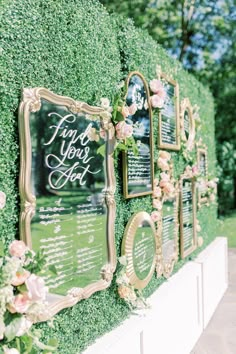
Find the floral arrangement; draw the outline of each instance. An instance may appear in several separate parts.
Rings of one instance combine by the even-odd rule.
[[[200,176],[200,172],[197,165],[195,163],[193,166],[187,165],[184,171],[184,176],[187,178],[192,178],[196,179]]]
[[[161,171],[160,176],[160,180],[157,178],[154,179],[153,203],[153,206],[156,210],[151,213],[152,220],[155,222],[160,222],[162,217],[161,214],[162,206],[164,198],[166,199],[174,197],[176,189],[175,188],[175,181],[173,177],[172,165],[171,160],[171,154],[166,151],[160,150],[157,163]]]
[[[118,269],[116,275],[116,283],[118,286],[118,291],[119,297],[125,301],[131,310],[137,309],[140,310],[144,309],[149,307],[149,306],[144,297],[141,290],[138,290],[134,288],[134,286],[130,284],[129,279],[127,276],[126,272],[127,268],[127,260],[126,256],[123,256],[118,259],[119,261]]]
[[[152,107],[155,109],[162,109],[164,105],[166,97],[166,92],[164,87],[160,79],[154,79],[149,82],[150,90],[152,91],[153,95],[151,95],[150,99]]]
[[[213,203],[216,201],[217,189],[218,178],[215,178],[206,180],[203,178],[199,178],[197,184],[198,182],[198,187],[200,191],[202,196],[207,198],[209,203]]]
[[[41,332],[33,328],[33,324],[39,319],[41,314],[48,310],[48,305],[46,301],[47,290],[43,278],[38,275],[44,271],[45,264],[45,260],[41,253],[35,253],[26,246],[23,241],[14,240],[9,246],[8,255],[4,256],[0,258],[0,353],[9,354],[19,354],[21,353],[30,354],[42,352],[49,353],[56,350],[56,344],[53,339],[46,345],[40,341]]]

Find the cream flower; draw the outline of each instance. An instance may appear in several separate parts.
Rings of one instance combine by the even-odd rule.
[[[124,105],[121,110],[121,113],[123,116],[125,120],[130,114],[129,108],[128,107]]]
[[[121,299],[122,298],[124,299],[129,297],[132,291],[130,288],[130,287],[124,285],[120,285],[118,288],[118,293]]]
[[[0,340],[2,340],[4,338],[5,326],[3,319],[0,317]]]
[[[161,219],[161,213],[157,211],[153,211],[151,214],[151,217],[154,222],[160,221]]]
[[[166,151],[162,150],[160,151],[159,152],[159,157],[163,159],[166,159],[168,162],[171,158],[171,154]]]
[[[15,337],[19,337],[23,335],[31,328],[32,324],[32,322],[28,320],[23,316],[19,317],[18,317],[11,321],[9,325],[6,326],[5,333],[6,338],[9,340],[13,339]]]
[[[159,210],[159,212],[162,208],[162,202],[157,199],[153,199],[153,207]]]
[[[6,194],[2,191],[0,191],[0,209],[3,209],[5,207],[6,201]]]
[[[156,198],[160,198],[162,195],[162,191],[160,187],[155,187],[153,193],[153,197]]]
[[[17,286],[22,285],[25,281],[30,275],[30,272],[26,270],[22,269],[22,270],[16,272],[16,273],[11,282],[11,283],[13,286]]]
[[[90,140],[90,141],[94,141],[98,142],[100,138],[98,133],[97,132],[96,128],[92,128],[92,126],[88,132],[88,136]]]
[[[168,171],[170,168],[168,163],[167,160],[160,157],[159,156],[158,161],[157,163],[159,168],[163,171]]]
[[[15,312],[23,314],[24,313],[26,313],[31,303],[30,298],[28,293],[22,293],[24,294],[19,294],[15,296],[13,303],[9,304],[9,306],[8,308],[11,313],[15,313]]]
[[[110,107],[110,100],[107,98],[101,98],[101,107],[105,109],[109,109]]]
[[[163,107],[164,103],[164,98],[163,100],[160,96],[156,95],[154,95],[150,97],[151,104],[153,108],[157,108],[161,109]]]
[[[132,125],[127,124],[125,121],[120,121],[115,127],[116,131],[116,135],[117,139],[122,140],[131,137],[133,133],[133,129]]]
[[[130,115],[134,115],[135,114],[137,110],[137,106],[136,103],[133,103],[132,105],[128,107],[129,113]]]
[[[170,175],[164,172],[163,172],[160,174],[161,180],[166,182],[170,181]]]
[[[20,258],[20,257],[24,256],[24,255],[29,249],[25,244],[23,241],[20,241],[16,240],[12,242],[9,247],[9,252],[11,256]]]
[[[32,301],[45,300],[48,292],[48,288],[45,285],[43,278],[39,277],[34,274],[31,274],[29,278],[27,278],[25,282],[27,289],[29,293],[29,296]]]

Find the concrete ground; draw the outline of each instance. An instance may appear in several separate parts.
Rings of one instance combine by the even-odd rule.
[[[225,294],[215,312],[207,327],[204,331],[193,350],[190,354],[236,354],[236,248],[230,248],[229,251],[229,286]]]

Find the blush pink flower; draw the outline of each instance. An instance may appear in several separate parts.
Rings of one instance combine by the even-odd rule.
[[[192,167],[192,172],[194,176],[198,175],[199,171],[197,166],[195,165],[193,166]]]
[[[170,196],[174,194],[175,190],[175,189],[172,183],[167,182],[163,187],[163,190],[164,194],[165,194]]]
[[[170,175],[164,172],[163,171],[160,175],[161,179],[161,181],[165,181],[166,182],[170,181]]]
[[[163,85],[160,80],[154,79],[150,81],[150,87],[151,91],[157,95],[164,100],[166,96],[166,92],[163,86]]]
[[[151,104],[153,108],[157,108],[161,109],[163,107],[164,103],[164,98],[163,100],[160,96],[156,95],[154,95],[150,97]]]
[[[162,208],[162,202],[157,199],[153,199],[153,207],[160,211]]]
[[[131,293],[132,290],[128,287],[124,285],[120,285],[118,288],[118,293],[121,299],[122,298],[124,299],[129,297]]]
[[[22,293],[24,294],[19,294],[15,296],[13,303],[9,304],[9,306],[8,308],[11,313],[15,313],[15,312],[23,314],[24,312],[25,314],[31,304],[30,298],[28,293]]]
[[[29,296],[32,301],[43,300],[45,300],[47,295],[48,289],[45,285],[43,278],[39,277],[34,274],[31,274],[29,278],[27,278],[25,282],[27,289],[29,293]]]
[[[161,150],[160,152],[159,150],[159,158],[166,159],[168,162],[171,158],[171,157],[170,153],[166,152],[168,151]]]
[[[153,197],[156,198],[160,198],[162,194],[161,188],[159,187],[155,187],[153,193]]]
[[[16,240],[12,242],[9,247],[9,252],[11,256],[20,258],[21,257],[28,251],[28,248],[23,241],[20,241]]]
[[[210,188],[211,188],[215,189],[217,186],[217,184],[212,180],[211,180],[207,182],[207,186]]]
[[[125,122],[126,121],[121,121],[118,123],[117,124],[115,128],[116,130],[116,135],[117,139],[123,140],[123,139],[131,137],[133,133],[133,127]]]
[[[128,107],[124,105],[122,108],[121,113],[123,116],[125,120],[130,114],[129,109]]]
[[[161,213],[158,211],[154,211],[151,213],[151,217],[154,222],[156,222],[161,220]]]
[[[168,171],[170,168],[168,163],[167,160],[160,157],[159,156],[158,161],[157,163],[159,168],[163,171]]]
[[[17,271],[11,282],[11,285],[16,286],[22,285],[30,275],[31,273],[28,271],[23,269],[22,271]]]
[[[137,110],[137,106],[136,103],[133,103],[132,105],[128,107],[129,113],[130,115],[134,115],[135,114]]]

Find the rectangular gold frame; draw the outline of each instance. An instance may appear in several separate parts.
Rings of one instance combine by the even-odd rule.
[[[203,147],[197,147],[197,164],[199,172],[200,170],[200,161],[201,155],[203,155],[205,156],[206,166],[205,176],[207,179],[208,171],[208,162],[207,151],[207,147],[205,146],[201,146]],[[208,202],[208,198],[206,197],[202,197],[202,195],[200,191],[198,189],[198,205],[201,206],[202,204],[206,204]]]
[[[175,97],[175,104],[176,132],[176,141],[177,143],[172,145],[172,144],[163,143],[162,140],[162,114],[160,110],[158,117],[159,117],[159,132],[158,136],[159,140],[158,143],[158,147],[161,149],[165,149],[169,150],[178,151],[180,150],[180,122],[179,103],[179,86],[177,82],[169,78],[166,74],[162,73],[161,72],[160,78],[162,78],[165,80],[174,87]]]
[[[127,153],[123,151],[122,153],[122,157],[123,189],[123,194],[125,199],[129,199],[142,196],[149,195],[153,193],[154,185],[154,175],[153,146],[153,119],[151,106],[150,101],[150,95],[148,85],[143,75],[137,71],[132,71],[134,72],[130,72],[126,80],[126,93],[127,91],[128,93],[128,87],[130,78],[134,75],[138,75],[142,80],[144,84],[145,89],[147,93],[147,100],[149,108],[150,128],[150,147],[151,175],[151,181],[152,187],[151,191],[133,194],[129,194],[128,191],[128,168]],[[126,94],[125,99],[126,101],[127,94],[127,93]]]
[[[196,221],[196,185],[194,179],[184,177],[183,175],[180,180],[180,204],[179,202],[180,208],[180,254],[182,259],[186,258],[189,255],[197,248],[197,242]],[[182,193],[183,181],[187,180],[191,181],[192,187],[192,196],[193,216],[193,245],[186,250],[184,250],[184,245],[183,224],[183,204],[182,200],[183,196]]]
[[[102,290],[106,288],[110,285],[116,266],[116,255],[114,231],[115,212],[116,208],[114,195],[116,183],[115,180],[113,154],[115,141],[114,132],[109,123],[104,121],[100,115],[104,112],[103,108],[90,106],[84,102],[76,101],[68,97],[57,95],[47,89],[38,87],[40,88],[28,88],[23,90],[22,100],[19,109],[20,157],[20,166],[19,187],[21,200],[20,227],[20,238],[31,248],[31,231],[30,224],[36,208],[36,197],[32,194],[31,185],[31,167],[32,163],[31,152],[31,145],[30,126],[29,121],[31,112],[35,112],[41,109],[41,99],[43,98],[55,104],[66,106],[72,113],[76,114],[82,112],[86,114],[98,116],[104,129],[107,133],[107,139],[105,163],[107,175],[107,183],[105,191],[105,198],[108,211],[107,218],[106,232],[108,263],[101,269],[101,279],[83,288],[72,288],[69,295],[64,296],[51,294],[47,300],[49,304],[49,310],[39,316],[38,322],[46,320],[63,309],[74,305],[81,300],[90,297],[94,292]]]

